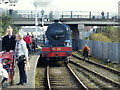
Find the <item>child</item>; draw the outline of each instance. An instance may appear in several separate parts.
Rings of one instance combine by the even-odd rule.
[[[8,84],[7,82],[5,86],[5,81],[8,81],[9,75],[8,77],[8,73],[3,67],[2,62],[2,58],[0,58],[0,82],[1,83],[3,88],[7,88],[9,86],[9,82]],[[0,54],[0,57],[2,56],[1,52]]]
[[[3,67],[9,74],[10,68],[10,64],[8,64],[9,60],[5,59],[3,59],[2,62]]]
[[[0,62],[0,76],[2,76],[2,85],[4,82],[5,81],[9,80],[8,79],[8,75],[7,71],[3,68],[2,64]]]

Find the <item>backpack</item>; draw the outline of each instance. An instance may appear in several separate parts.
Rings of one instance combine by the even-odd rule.
[[[84,48],[83,54],[88,54],[88,52],[87,48]]]

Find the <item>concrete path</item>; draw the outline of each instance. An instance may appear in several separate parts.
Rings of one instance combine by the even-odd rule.
[[[19,85],[17,85],[15,84],[19,82],[19,75],[18,68],[16,65],[15,72],[14,81],[14,85],[8,87],[14,89],[14,88],[18,88],[20,90],[21,90],[29,88],[31,90],[31,89],[35,89],[35,76],[37,63],[40,55],[39,51],[40,53],[40,50],[38,50],[32,55],[30,55],[30,70],[27,71],[27,78],[28,82],[25,86]],[[18,89],[16,89],[16,90],[17,90]]]

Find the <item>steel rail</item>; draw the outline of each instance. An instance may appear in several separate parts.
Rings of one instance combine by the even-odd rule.
[[[85,85],[78,77],[70,67],[68,64],[67,67],[72,74],[75,78],[79,84],[82,90],[90,90],[86,87],[88,86],[85,86]]]
[[[120,71],[112,69],[112,68],[105,66],[101,64],[99,64],[95,62],[89,60],[85,60],[86,62],[97,66],[103,68],[112,72],[116,74],[120,75]],[[84,60],[83,59],[73,54],[72,56],[80,60]]]
[[[70,60],[69,63],[71,63],[89,72],[93,74],[106,81],[107,82],[111,83],[117,87],[120,87],[120,83],[112,80],[104,76],[99,74],[96,72],[89,69],[82,65],[78,64],[73,61]]]
[[[47,89],[50,90],[51,90],[50,82],[49,69],[49,65],[47,65],[47,71],[46,69],[47,74],[46,72],[47,76]]]

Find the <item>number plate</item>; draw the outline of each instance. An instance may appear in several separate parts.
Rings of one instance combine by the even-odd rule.
[[[57,50],[61,50],[61,48],[57,48]]]
[[[63,50],[60,48],[52,48],[52,50]]]

